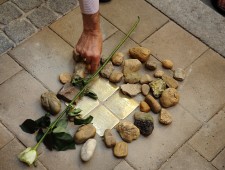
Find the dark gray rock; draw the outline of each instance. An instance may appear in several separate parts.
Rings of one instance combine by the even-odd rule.
[[[14,44],[8,39],[4,33],[0,32],[0,54],[4,53],[6,51],[14,46]]]
[[[145,63],[145,67],[148,69],[154,71],[152,70],[156,70],[157,66],[156,62],[154,62],[149,60]]]
[[[45,7],[39,7],[39,8],[35,10],[30,14],[27,17],[33,24],[39,28],[41,28],[47,25],[48,25],[57,19],[57,15],[52,11],[49,9]]]
[[[7,2],[3,4],[0,7],[0,24],[4,24],[5,25],[12,21],[13,20],[14,20],[20,17],[22,14],[15,6],[15,5]]]
[[[24,20],[17,20],[14,22],[12,22],[5,27],[5,32],[9,37],[11,39],[17,44],[21,41],[28,37],[35,32],[35,30],[33,26],[28,22]]]
[[[77,0],[49,0],[49,7],[56,12],[61,14],[65,14],[66,13],[72,9],[78,4]]]
[[[12,0],[12,2],[13,2],[21,9],[25,12],[31,11],[30,10],[35,8],[36,7],[40,6],[43,2],[43,0]]]
[[[66,83],[60,90],[57,95],[58,98],[64,100],[66,102],[71,102],[75,96],[79,91],[79,90],[70,83]]]

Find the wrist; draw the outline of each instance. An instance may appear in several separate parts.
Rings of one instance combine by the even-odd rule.
[[[99,34],[101,32],[100,27],[100,16],[98,11],[97,13],[91,14],[82,14],[83,20],[83,32],[88,33]]]

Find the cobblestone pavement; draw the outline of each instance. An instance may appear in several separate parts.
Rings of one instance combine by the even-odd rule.
[[[5,2],[0,2],[0,54],[0,109],[0,170],[19,169],[43,169],[56,170],[60,169],[93,170],[125,170],[149,170],[163,169],[192,170],[225,170],[225,164],[225,77],[225,59],[219,54],[177,24],[146,1],[142,0],[113,0],[109,3],[101,4],[100,8],[101,18],[101,25],[104,40],[103,49],[103,56],[107,56],[124,35],[134,21],[140,16],[141,20],[137,29],[119,51],[127,55],[128,49],[139,45],[149,48],[151,52],[151,59],[160,65],[160,61],[167,58],[172,60],[176,67],[184,68],[187,73],[187,77],[178,87],[181,97],[180,103],[174,107],[167,109],[172,113],[173,121],[170,126],[162,126],[158,121],[158,115],[151,113],[154,119],[155,128],[151,136],[147,137],[142,136],[137,140],[130,143],[128,156],[124,159],[118,159],[114,157],[111,149],[106,148],[99,134],[95,137],[97,141],[97,147],[93,157],[89,162],[83,163],[80,159],[80,153],[81,145],[77,145],[76,149],[63,152],[49,151],[43,146],[38,149],[39,155],[36,167],[28,167],[17,160],[17,156],[24,148],[35,144],[35,136],[24,133],[18,126],[27,118],[36,119],[43,115],[44,111],[40,104],[40,95],[47,90],[51,90],[56,93],[62,85],[58,81],[58,75],[63,72],[72,72],[74,67],[73,57],[73,48],[77,41],[82,30],[82,20],[78,4],[73,0],[62,1],[58,0],[12,0]],[[110,117],[116,120],[123,119],[117,108],[125,109],[127,115],[125,119],[133,121],[133,113],[139,110],[138,104],[143,98],[142,94],[132,100],[121,97],[119,87],[110,85],[105,79],[99,79],[93,87],[100,96],[97,102],[88,101],[90,106],[86,112],[98,118],[99,114],[106,119]],[[72,135],[77,130],[78,126],[70,124],[69,128]],[[114,128],[113,133],[118,141],[122,141]],[[102,91],[99,87],[103,87],[108,90]],[[152,70],[147,73],[153,75]],[[172,73],[167,71],[168,75]]]

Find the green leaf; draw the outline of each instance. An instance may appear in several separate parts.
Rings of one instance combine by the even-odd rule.
[[[85,119],[80,119],[75,117],[74,122],[75,125],[79,125],[92,123],[90,122],[93,120],[93,116],[90,115],[90,116]]]
[[[43,116],[35,121],[37,124],[39,128],[45,128],[49,127],[49,126],[51,122],[49,115],[45,114],[47,115]]]
[[[75,142],[73,137],[69,134],[64,132],[59,132],[61,133],[56,133],[52,134],[54,135],[54,147],[53,145],[54,149],[55,149],[59,151],[64,151],[68,149],[75,149]]]
[[[34,120],[30,119],[26,119],[20,126],[21,128],[24,132],[32,134],[36,131],[37,131],[38,127],[38,125]]]
[[[48,149],[51,150],[53,149],[54,145],[54,137],[52,132],[50,133],[48,133],[45,137],[43,141],[43,142]]]
[[[56,127],[53,131],[53,133],[57,133],[66,132],[68,131],[63,127],[60,126]]]
[[[73,117],[78,115],[82,110],[79,108],[74,109],[73,111],[68,113],[68,117],[69,116]]]
[[[98,98],[97,94],[92,91],[89,91],[85,93],[85,96],[87,96],[93,99],[97,100]]]
[[[56,127],[61,127],[66,128],[68,124],[68,122],[66,118],[60,120],[59,121],[56,125]]]
[[[41,139],[44,134],[42,129],[39,129],[39,130],[36,136],[36,140],[38,143],[40,139]]]

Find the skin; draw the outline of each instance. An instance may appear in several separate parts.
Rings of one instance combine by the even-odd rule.
[[[79,53],[85,60],[88,65],[90,65],[90,72],[94,72],[98,69],[100,61],[100,58],[102,50],[102,35],[100,27],[100,16],[98,11],[97,13],[93,14],[82,14],[83,20],[83,31],[77,44],[75,49],[77,53]]]
[[[218,3],[219,7],[225,10],[225,0],[218,0]]]

